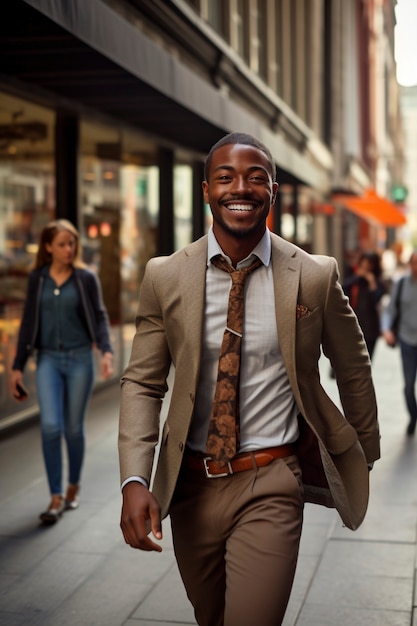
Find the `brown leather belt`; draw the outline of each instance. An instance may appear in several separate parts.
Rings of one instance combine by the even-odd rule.
[[[223,466],[219,466],[209,457],[205,457],[198,453],[194,453],[190,450],[186,451],[183,460],[183,466],[195,471],[202,472],[209,478],[217,478],[231,475],[235,473],[268,465],[275,459],[283,458],[294,454],[294,447],[290,444],[278,446],[240,454],[233,458],[230,462]]]

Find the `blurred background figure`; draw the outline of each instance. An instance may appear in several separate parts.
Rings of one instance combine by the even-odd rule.
[[[380,258],[376,252],[363,252],[359,256],[354,272],[347,278],[343,284],[343,288],[357,317],[363,333],[370,357],[372,359],[376,343],[381,333],[380,318],[380,302],[385,292],[385,288],[381,277],[382,273]]]
[[[398,343],[400,348],[404,380],[404,395],[410,420],[407,429],[407,434],[411,436],[415,433],[417,421],[417,404],[415,390],[415,386],[417,374],[417,251],[412,252],[409,262],[410,271],[394,283],[392,287],[388,306],[384,311],[382,318],[382,329],[386,344],[393,347]]]
[[[10,378],[11,393],[19,402],[28,397],[23,384],[23,371],[28,357],[37,350],[36,386],[39,404],[43,454],[51,497],[50,505],[39,517],[44,524],[54,524],[64,511],[77,508],[79,487],[85,447],[84,424],[86,409],[93,388],[94,376],[93,345],[97,346],[102,352],[102,376],[107,379],[113,372],[113,355],[110,343],[108,317],[103,303],[100,283],[95,275],[82,264],[78,230],[67,220],[58,220],[48,224],[42,231],[34,269],[29,276],[27,293],[16,353]],[[64,498],[62,483],[62,436],[65,440],[68,456],[68,486]]]

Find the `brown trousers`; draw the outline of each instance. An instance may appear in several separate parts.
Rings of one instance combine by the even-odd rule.
[[[181,471],[170,513],[174,547],[180,573],[199,626],[278,626],[282,623],[290,595],[297,562],[303,515],[303,495],[300,469],[296,456],[274,460],[270,465],[219,478],[211,478],[186,468]]]

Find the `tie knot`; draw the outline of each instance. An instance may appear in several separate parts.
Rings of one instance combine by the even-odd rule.
[[[229,273],[231,276],[233,283],[243,283],[246,279],[249,274],[256,269],[262,265],[262,262],[257,256],[254,260],[250,265],[244,268],[240,269],[236,269],[228,263],[224,257],[219,255],[213,258],[212,262],[215,267]]]

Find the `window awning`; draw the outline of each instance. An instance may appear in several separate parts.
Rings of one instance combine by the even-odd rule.
[[[383,197],[378,195],[374,189],[368,189],[359,197],[346,194],[335,194],[332,198],[333,202],[340,203],[348,210],[356,214],[364,220],[382,225],[388,227],[398,227],[406,224],[406,218],[399,208],[395,204]]]

